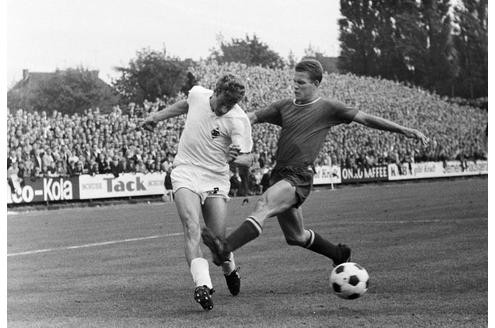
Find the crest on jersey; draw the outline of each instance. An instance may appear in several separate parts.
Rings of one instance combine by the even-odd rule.
[[[213,139],[219,136],[220,136],[220,132],[219,127],[216,127],[211,131],[211,135]]]
[[[213,190],[211,190],[207,191],[208,195],[217,195],[219,191],[219,188],[218,187],[214,187]]]

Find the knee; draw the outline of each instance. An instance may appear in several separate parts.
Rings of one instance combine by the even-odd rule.
[[[291,207],[290,206],[290,205],[284,202],[272,197],[270,198],[266,195],[264,195],[258,199],[256,203],[255,210],[255,211],[260,212],[267,212],[271,215],[268,216],[276,215],[272,213],[279,213],[286,210]]]
[[[187,239],[198,239],[199,241],[201,231],[199,223],[195,222],[192,220],[186,220],[183,225],[184,227],[184,233]]]
[[[304,247],[306,244],[306,240],[303,235],[299,236],[285,236],[287,244],[291,246],[297,246]]]
[[[257,200],[256,204],[255,209],[258,210],[262,209],[267,206],[268,202],[266,198],[267,197],[261,197]]]

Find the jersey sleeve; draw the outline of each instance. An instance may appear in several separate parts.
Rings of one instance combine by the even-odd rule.
[[[195,100],[198,96],[198,95],[201,91],[202,88],[199,86],[193,86],[195,87],[191,88],[188,94],[187,101],[190,106]]]
[[[278,101],[273,103],[266,108],[261,110],[256,111],[255,114],[258,122],[261,123],[269,123],[281,126],[282,124],[282,120],[280,110],[280,106],[282,101]]]
[[[330,101],[329,119],[330,123],[337,124],[342,124],[340,123],[348,124],[352,122],[359,110],[353,107],[348,106],[343,103],[336,101]]]
[[[232,120],[231,133],[231,140],[233,145],[239,145],[241,153],[251,153],[253,145],[251,125],[249,120],[247,116],[243,117],[237,117]]]

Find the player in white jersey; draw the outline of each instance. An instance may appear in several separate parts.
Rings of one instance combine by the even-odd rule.
[[[218,80],[214,91],[198,86],[193,87],[189,92],[187,100],[180,101],[161,111],[153,113],[145,120],[143,127],[149,129],[155,126],[156,122],[187,113],[185,126],[179,142],[178,151],[174,161],[171,176],[175,203],[183,226],[185,239],[185,253],[195,287],[194,298],[206,310],[211,310],[214,306],[210,295],[214,292],[209,272],[208,261],[204,258],[200,245],[201,237],[200,218],[202,214],[206,226],[220,235],[225,236],[228,193],[230,188],[229,175],[229,163],[248,166],[252,164],[253,158],[250,153],[252,146],[251,126],[248,117],[238,104],[245,94],[245,85],[235,76],[227,73]],[[240,290],[240,277],[232,252],[226,261],[221,264],[229,290],[234,297]]]

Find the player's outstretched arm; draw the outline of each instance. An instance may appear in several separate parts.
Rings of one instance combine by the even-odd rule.
[[[416,139],[422,142],[423,146],[424,145],[428,144],[429,140],[423,133],[418,130],[405,127],[389,120],[379,117],[365,113],[366,112],[359,111],[352,120],[356,122],[371,128],[388,131],[404,134],[407,137]]]
[[[142,125],[142,127],[148,130],[153,130],[157,123],[158,122],[164,120],[184,114],[188,112],[188,105],[187,100],[183,100],[177,102],[170,106],[162,110],[153,113],[146,118]]]

